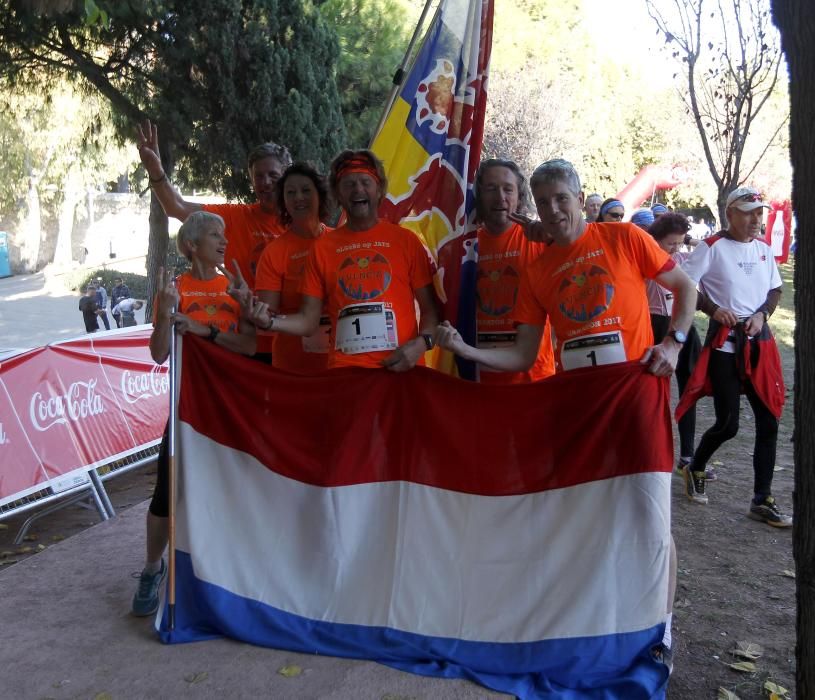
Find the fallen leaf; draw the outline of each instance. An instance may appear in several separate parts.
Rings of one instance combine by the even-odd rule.
[[[302,672],[302,668],[296,665],[288,665],[278,669],[277,673],[285,677],[294,677],[299,676]]]
[[[753,673],[757,671],[755,664],[750,661],[740,661],[733,663],[727,665],[732,669],[741,672],[749,673]]]
[[[0,560],[0,565],[8,565],[13,564],[18,562],[18,560],[16,559],[10,558],[12,559],[6,559]]]
[[[20,547],[17,551],[18,554],[25,553],[30,553],[33,551],[32,547],[28,546],[23,546],[25,547]]]
[[[99,692],[94,698],[94,700],[112,700],[112,696],[110,693],[106,692]]]
[[[46,546],[42,544],[38,544],[36,550],[39,552],[44,551],[46,548]]]
[[[764,683],[764,689],[770,693],[771,700],[789,700],[789,691],[785,688],[769,680]]]
[[[195,684],[203,681],[208,678],[208,672],[204,671],[195,673],[184,676],[185,681],[191,684]]]
[[[781,466],[776,465],[774,468],[774,471],[783,471],[785,468]]]
[[[0,558],[3,558],[9,556],[13,556],[15,552],[7,550],[5,551],[0,552]]]
[[[52,541],[63,541],[65,538],[65,536],[63,535],[53,535],[51,538]]]
[[[795,579],[796,577],[795,572],[790,570],[783,570],[780,575],[790,578]]]
[[[23,537],[23,541],[29,542],[33,542],[38,540],[39,539],[39,535],[35,534],[30,534]]]
[[[685,598],[683,599],[674,603],[674,608],[685,608],[690,606],[691,605],[691,601],[689,599]]]
[[[729,690],[719,686],[718,691],[717,700],[740,700],[738,696],[733,692]]]
[[[3,531],[8,530],[8,525],[4,523],[0,523],[0,531]]]
[[[713,465],[718,466],[722,466],[723,464],[723,462],[718,460],[714,460],[712,463]]]
[[[753,661],[761,657],[763,653],[763,649],[759,644],[743,641],[741,642],[737,642],[736,648],[731,652],[734,656],[738,656],[745,659]]]

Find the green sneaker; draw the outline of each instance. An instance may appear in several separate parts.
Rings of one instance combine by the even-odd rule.
[[[154,614],[158,608],[159,602],[159,591],[167,572],[167,568],[162,558],[160,568],[158,572],[154,574],[150,574],[143,570],[140,574],[133,574],[140,579],[137,591],[133,597],[131,613],[135,616],[143,617]]]
[[[705,472],[692,471],[690,463],[683,468],[683,475],[685,480],[686,490],[686,494],[689,500],[701,504],[708,504],[708,498],[705,492]]]
[[[791,527],[793,523],[792,517],[783,513],[772,496],[766,496],[760,503],[756,503],[753,499],[747,516],[752,519],[763,522],[774,527],[784,528]]]

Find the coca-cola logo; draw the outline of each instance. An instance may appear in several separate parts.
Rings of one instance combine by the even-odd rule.
[[[104,412],[104,405],[101,397],[95,393],[97,379],[92,379],[87,382],[75,382],[70,385],[64,395],[56,395],[45,398],[41,392],[37,392],[32,396],[30,404],[30,421],[36,430],[43,432],[57,424],[67,424],[68,420],[76,422]]]
[[[156,365],[150,372],[132,372],[128,370],[124,371],[121,378],[121,389],[125,399],[130,404],[134,404],[143,399],[147,399],[167,394],[169,390],[169,375],[161,366]]]

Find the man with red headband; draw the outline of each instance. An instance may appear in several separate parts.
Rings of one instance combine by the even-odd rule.
[[[332,322],[328,366],[385,367],[393,371],[406,371],[422,361],[424,353],[432,347],[432,337],[438,322],[428,254],[415,234],[409,230],[378,219],[378,208],[388,186],[381,162],[368,150],[346,151],[339,154],[331,164],[330,183],[334,195],[346,214],[347,224],[333,231],[326,232],[315,244],[309,257],[301,288],[303,301],[299,313],[285,316],[271,314],[266,304],[251,301],[249,311],[258,328],[308,337],[317,330],[324,304]],[[415,314],[418,303],[419,321]]]

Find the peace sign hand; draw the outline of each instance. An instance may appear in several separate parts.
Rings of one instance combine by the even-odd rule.
[[[175,285],[175,281],[171,272],[167,271],[164,267],[159,267],[156,296],[156,304],[157,308],[156,313],[157,318],[165,321],[170,319],[173,309],[178,305],[180,298]]]
[[[156,181],[162,179],[164,175],[164,171],[161,161],[158,141],[157,126],[151,123],[150,120],[145,120],[143,124],[137,125],[137,147],[141,161],[148,173],[149,178]]]
[[[217,266],[220,271],[227,279],[229,283],[227,289],[227,293],[240,304],[241,308],[245,314],[248,312],[252,296],[252,291],[242,274],[239,264],[237,260],[233,260],[233,266],[235,270],[235,275],[229,272],[224,265]]]

